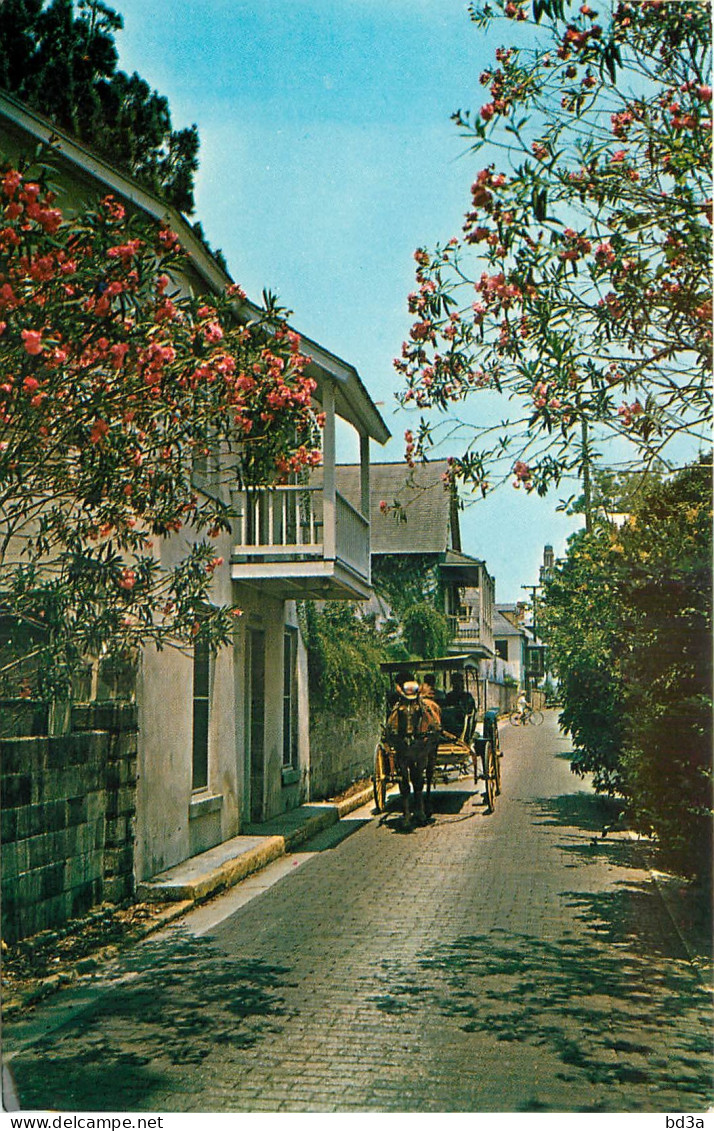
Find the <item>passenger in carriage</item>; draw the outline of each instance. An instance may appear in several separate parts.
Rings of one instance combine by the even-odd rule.
[[[442,720],[444,729],[459,738],[464,737],[464,729],[467,717],[475,715],[476,705],[473,696],[465,689],[463,673],[459,672],[454,672],[451,677],[451,689],[445,697],[442,709]]]
[[[432,673],[424,674],[419,690],[419,696],[425,711],[430,732],[436,734],[441,728],[441,710],[440,701],[441,697],[436,690],[436,676]]]
[[[443,694],[436,689],[436,677],[434,673],[428,673],[423,676],[422,683],[419,689],[419,693],[422,699],[428,699],[433,700],[440,708],[443,702]]]

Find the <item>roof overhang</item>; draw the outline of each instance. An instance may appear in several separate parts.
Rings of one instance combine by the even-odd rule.
[[[306,371],[318,381],[318,393],[325,380],[331,380],[335,388],[335,401],[336,411],[341,418],[354,425],[358,432],[375,440],[383,445],[391,438],[391,434],[365,387],[356,369],[352,366],[301,334],[301,351],[310,357],[312,363]]]
[[[471,564],[439,562],[439,571],[447,576],[451,582],[462,582],[465,586],[476,582],[477,588],[481,575],[481,571],[483,567],[481,562],[474,560]]]

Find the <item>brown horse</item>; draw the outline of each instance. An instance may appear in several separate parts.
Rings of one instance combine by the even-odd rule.
[[[430,797],[436,750],[440,733],[440,720],[438,707],[433,700],[423,699],[417,695],[409,696],[402,695],[393,708],[387,722],[387,740],[394,750],[405,824],[410,825],[412,820],[411,803],[411,789],[414,793],[414,816],[419,823],[424,823],[430,813]],[[424,786],[426,782],[426,809],[424,798]]]

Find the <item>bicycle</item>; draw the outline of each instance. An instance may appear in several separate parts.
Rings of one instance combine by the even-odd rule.
[[[544,716],[542,712],[527,706],[522,711],[518,710],[511,713],[509,717],[511,724],[515,726],[524,725],[532,725],[537,726],[542,724],[544,720]]]

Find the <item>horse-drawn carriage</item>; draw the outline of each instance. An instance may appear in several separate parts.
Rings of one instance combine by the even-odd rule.
[[[406,821],[411,820],[410,787],[414,790],[414,809],[418,820],[428,816],[432,782],[437,775],[446,781],[451,773],[461,776],[473,773],[475,783],[483,782],[487,812],[492,812],[501,787],[498,711],[479,709],[478,658],[470,655],[458,655],[418,661],[382,663],[381,670],[390,676],[392,687],[388,700],[387,720],[376,750],[373,783],[375,805],[379,813],[385,811],[387,788],[395,783],[399,785]],[[423,795],[424,785],[426,789],[426,813]],[[434,702],[439,709],[433,712]]]

